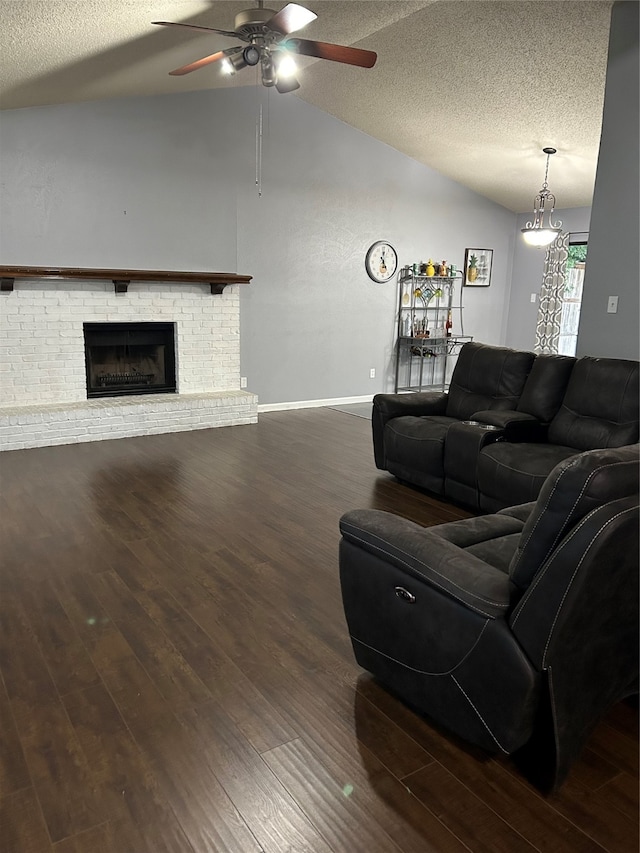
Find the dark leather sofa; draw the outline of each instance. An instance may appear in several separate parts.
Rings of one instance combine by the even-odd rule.
[[[480,511],[494,512],[504,507],[535,500],[546,477],[558,462],[586,450],[634,444],[639,438],[639,394],[640,378],[638,362],[619,359],[542,355],[472,342],[463,345],[452,375],[448,393],[378,394],[373,399],[372,421],[375,465],[402,480]]]
[[[341,518],[340,575],[344,608],[356,660],[405,702],[468,741],[490,751],[515,755],[525,773],[544,790],[559,786],[597,719],[620,699],[638,692],[638,503],[640,447],[636,445],[612,449],[586,451],[559,462],[545,480],[537,500],[496,513],[427,528],[380,510],[354,510]]]

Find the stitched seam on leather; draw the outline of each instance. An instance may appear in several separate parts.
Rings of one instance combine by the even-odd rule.
[[[558,478],[554,484],[543,509],[535,523],[527,539],[522,547],[522,551],[526,548],[530,540],[534,533],[541,518],[546,511],[553,496],[560,480],[569,469],[575,464],[575,460],[572,460],[560,474]]]
[[[508,754],[508,751],[503,748],[474,704],[455,677],[452,674],[451,678],[463,694],[486,729],[487,731],[498,747],[504,754]]]
[[[539,571],[534,581],[527,590],[518,606],[518,610],[513,619],[511,625],[514,627],[526,604],[537,586],[545,576],[549,566],[553,561],[552,557]],[[559,553],[570,544],[572,539],[578,534],[582,526],[588,521],[590,517],[600,507],[596,507],[595,509],[583,518],[561,545],[557,553]],[[593,541],[592,539],[579,562],[581,563]],[[616,518],[629,510],[623,510],[614,517]],[[608,522],[607,522],[596,535],[597,536]]]
[[[505,365],[507,360],[507,354],[504,354],[502,360],[500,375],[498,379],[497,386],[498,390],[501,386],[501,384],[505,369]]]
[[[560,481],[569,470],[575,465],[576,461],[574,458],[569,463],[566,468],[561,471],[555,483],[554,483],[546,503],[545,502],[544,508],[538,517],[529,534],[526,541],[522,547],[522,549],[518,548],[519,551],[525,549],[529,543],[542,517],[546,511],[557,488]],[[546,560],[549,555],[549,551],[548,550],[543,560],[539,561],[542,563]],[[571,508],[571,513],[575,509],[577,500]],[[591,479],[592,474],[590,474],[588,479]],[[554,544],[557,540],[557,537]]]
[[[570,510],[565,515],[562,524],[553,542],[544,556],[540,561],[541,564],[545,562],[555,547],[562,534],[563,528],[567,521],[571,516],[591,481],[594,476],[607,468],[613,467],[622,464],[627,464],[626,460],[620,460],[602,465],[590,473],[584,483],[582,488]],[[559,475],[550,493],[543,510],[538,517],[527,539],[522,548],[518,548],[521,554],[526,548],[538,525],[547,509],[554,494],[559,485],[562,478],[579,461],[574,458]],[[517,563],[516,566],[510,576],[515,573],[517,567]],[[521,556],[517,562],[521,561]]]
[[[494,457],[489,456],[488,458],[493,461],[496,467],[500,467],[518,473],[523,473],[520,468],[515,468],[495,459]],[[531,476],[546,479],[546,475],[540,475],[532,474],[528,476]],[[563,459],[559,461],[564,461]],[[577,451],[576,456],[577,454],[579,451]]]
[[[620,422],[622,421],[616,421],[597,415],[589,415],[573,409],[567,405],[563,404],[560,411],[564,410],[572,415],[576,420],[580,419],[581,420],[592,421],[613,426],[627,427],[638,422],[634,420]]]
[[[548,675],[549,694],[553,721],[554,738],[556,753],[556,773],[558,764],[559,756],[558,727],[556,704],[553,683],[553,679],[552,666],[547,669]]]
[[[478,349],[473,353],[471,363],[469,367],[468,373],[468,377],[470,377],[472,373],[474,367],[475,361],[479,355],[481,349]],[[460,385],[461,389],[467,394],[473,393],[467,385]]]
[[[587,368],[586,372],[585,383],[585,387],[589,388],[589,381],[593,366],[592,362],[589,361],[585,363]],[[578,418],[577,413],[572,411],[572,414],[574,414],[574,419],[569,428],[569,437],[572,438],[575,431],[576,426]]]
[[[517,611],[512,621],[512,627],[514,627],[526,604],[533,593],[546,574],[548,567],[554,559],[550,558],[547,563],[543,563],[534,580],[528,588],[522,598]],[[591,513],[584,517],[558,549],[558,553],[564,549],[578,533],[583,525],[586,523]]]
[[[627,509],[621,511],[604,523],[592,538],[580,559],[575,569],[559,603],[545,644],[542,660],[542,666],[546,666],[546,657],[549,645],[556,623],[565,600],[569,592],[575,578],[583,562],[597,537],[601,534],[604,529],[621,516],[634,511],[631,509]]]
[[[627,389],[631,379],[631,372],[629,372],[625,386],[623,390],[621,395],[618,416],[618,421],[619,423],[622,412],[622,409]]]
[[[445,437],[435,438],[412,436],[407,435],[404,433],[397,430],[389,423],[387,428],[397,436],[401,436],[405,440],[411,440],[423,442],[427,442],[429,441],[434,442],[443,443]]]
[[[451,675],[454,671],[462,665],[477,646],[489,622],[487,618],[476,640],[471,647],[465,654],[463,658],[450,670],[443,672],[430,672],[417,669],[395,658],[368,644],[351,634],[350,635],[351,639],[354,640],[367,648],[395,663],[418,674],[436,677]]]
[[[391,552],[360,537],[354,536],[356,540],[376,549],[382,553],[395,558],[409,569],[417,572],[420,577],[444,590],[467,606],[490,618],[494,618],[493,614],[489,614],[477,607],[475,607],[464,599],[458,596],[447,587],[439,583],[421,572],[415,567],[405,560],[399,558]],[[430,568],[433,573],[446,580],[455,587],[473,598],[493,606],[500,608],[509,608],[509,603],[502,603],[487,599],[474,593],[464,589],[441,573],[434,569]],[[398,549],[399,553],[403,554],[408,557],[407,552]],[[353,528],[351,529],[361,530],[361,528]]]

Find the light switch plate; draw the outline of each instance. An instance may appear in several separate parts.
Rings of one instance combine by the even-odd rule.
[[[608,300],[607,309],[607,313],[617,313],[618,307],[618,296],[609,296]]]

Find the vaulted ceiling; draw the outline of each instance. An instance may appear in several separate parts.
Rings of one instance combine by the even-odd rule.
[[[525,0],[301,0],[319,16],[298,34],[302,37],[370,49],[379,55],[374,69],[363,69],[329,61],[302,59],[299,91],[272,97],[298,97],[515,212],[529,211],[544,176],[544,145],[558,148],[550,167],[549,184],[562,208],[591,204],[600,137],[611,1]],[[100,99],[257,84],[255,70],[247,68],[230,78],[222,76],[218,63],[182,77],[168,76],[169,70],[234,44],[227,36],[152,26],[152,20],[183,21],[232,31],[236,12],[257,5],[250,0],[205,2],[189,0],[2,0],[0,7],[0,108],[6,109]],[[284,2],[267,2],[267,6],[279,11]]]

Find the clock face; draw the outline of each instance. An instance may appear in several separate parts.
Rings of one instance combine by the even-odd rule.
[[[396,271],[398,263],[397,254],[394,248],[386,241],[378,241],[371,246],[367,252],[365,260],[365,265],[368,275],[375,281],[381,283],[389,281],[394,275]]]

